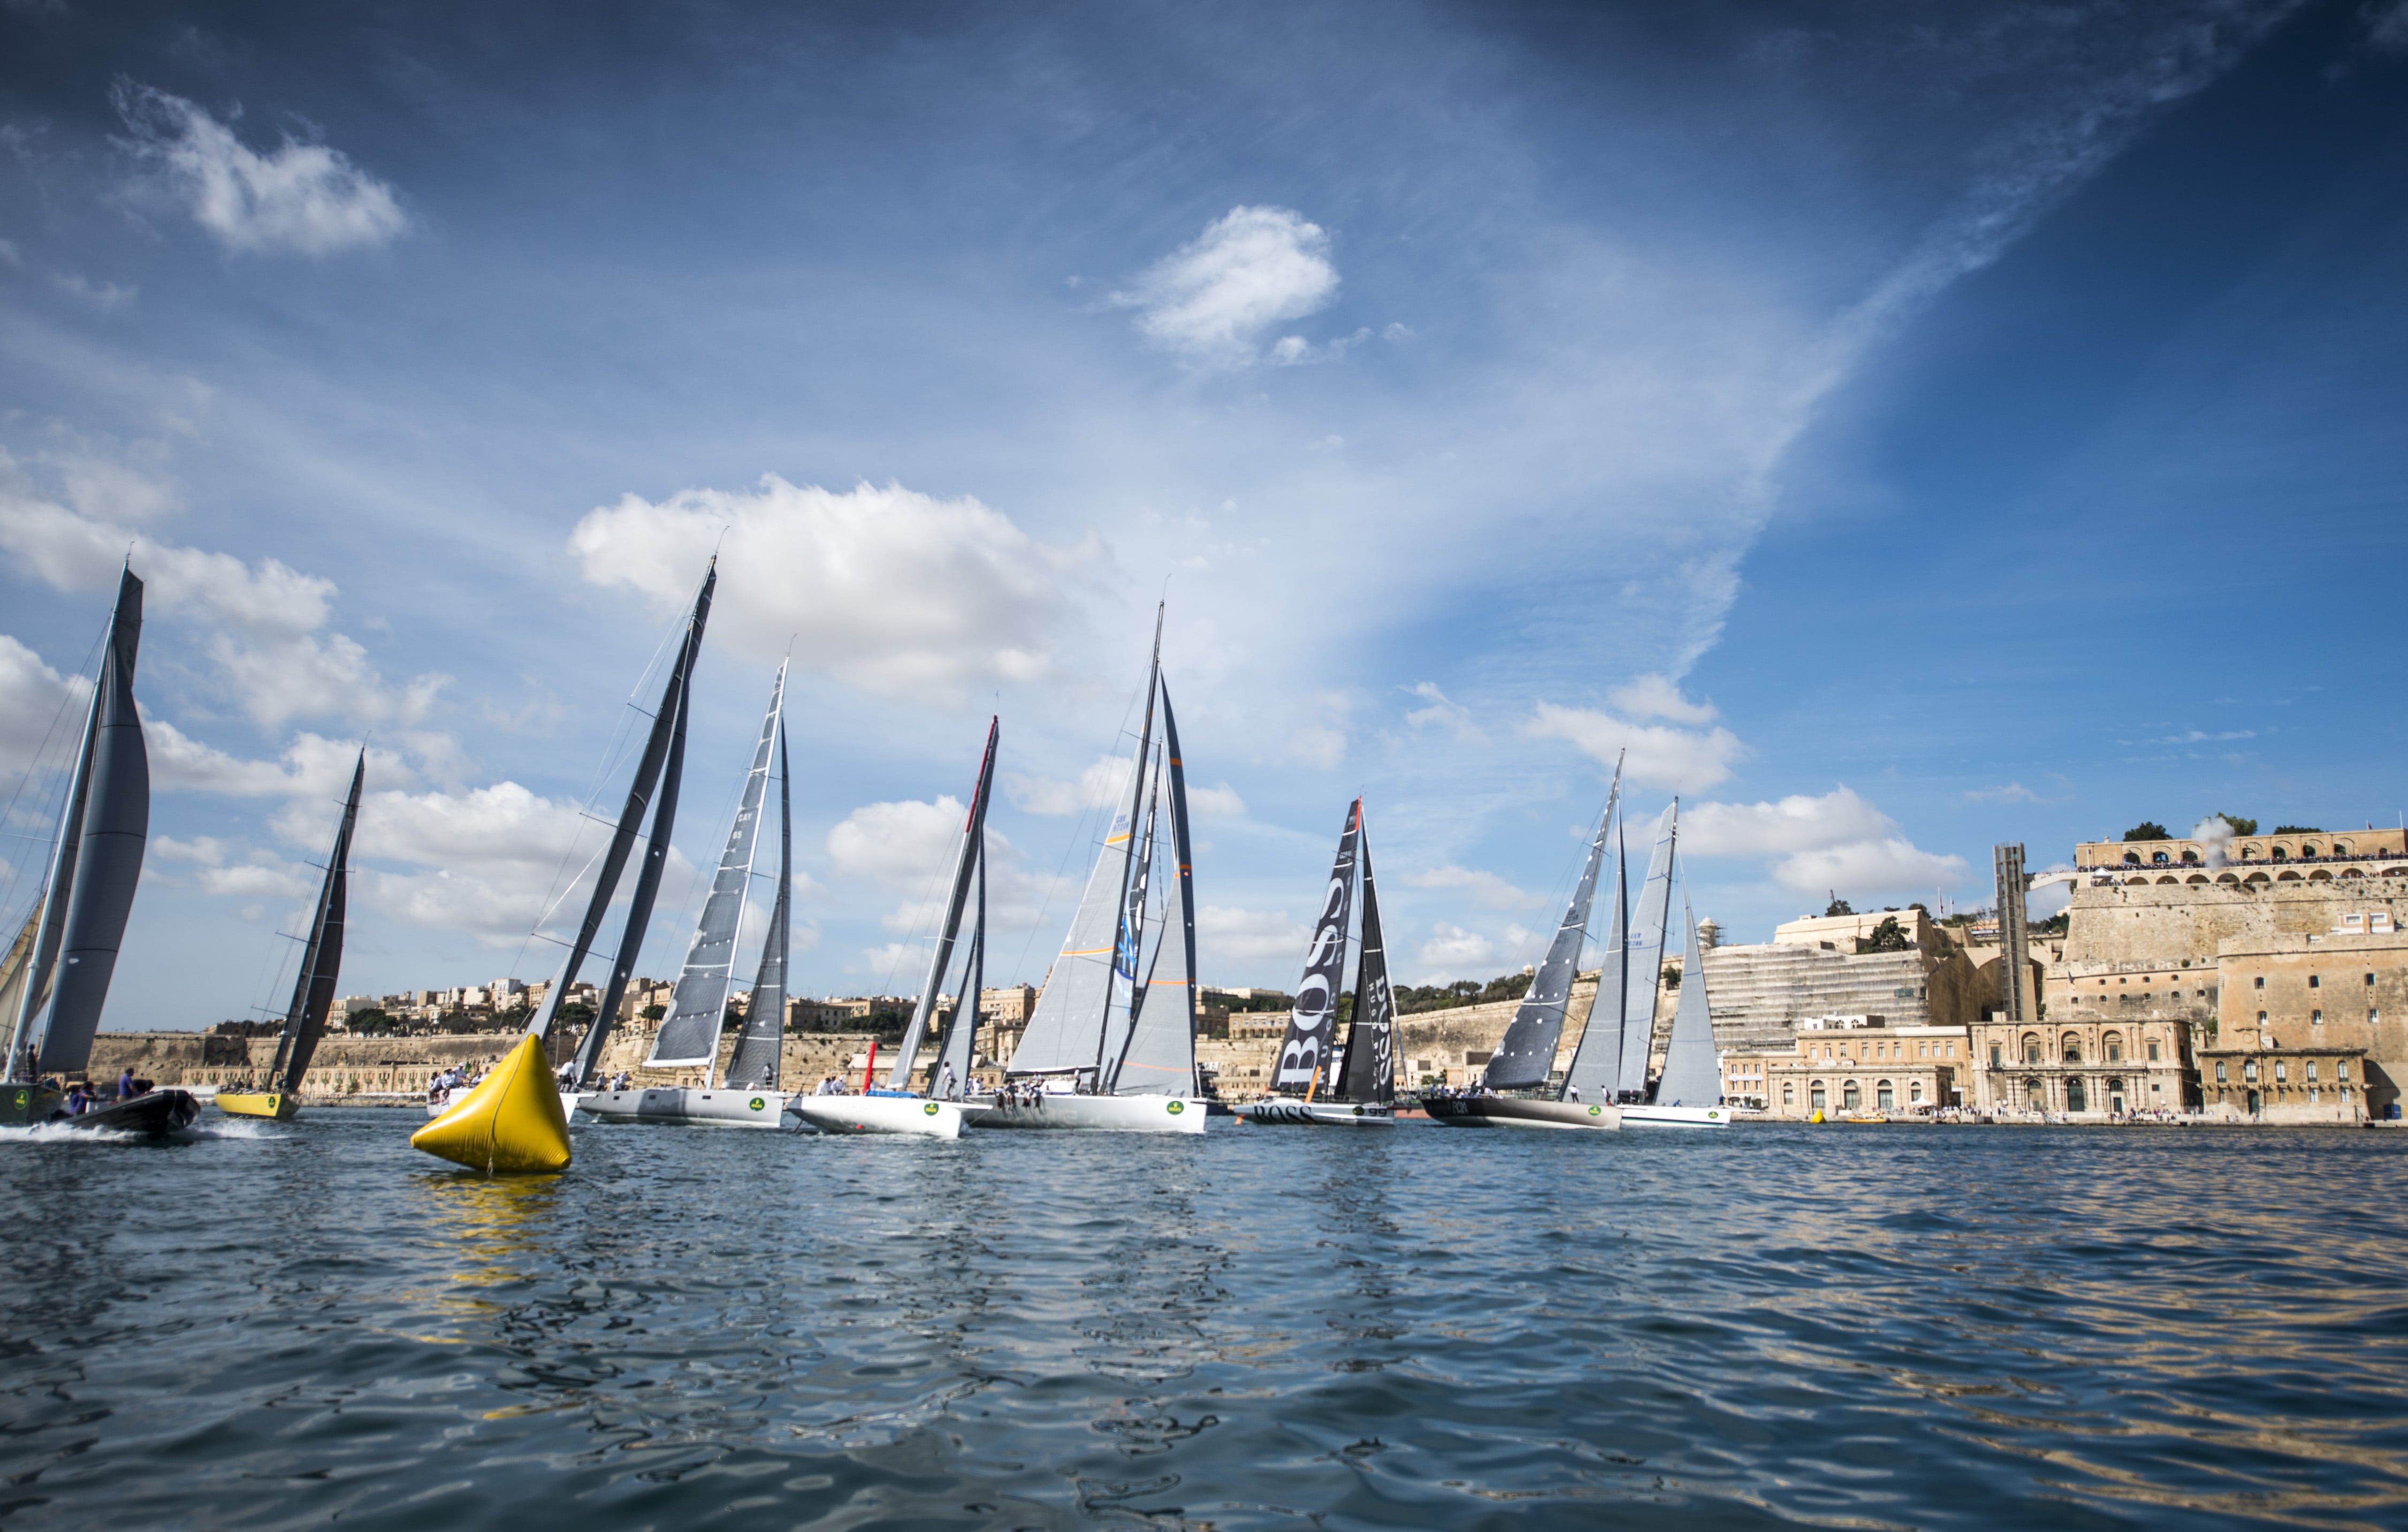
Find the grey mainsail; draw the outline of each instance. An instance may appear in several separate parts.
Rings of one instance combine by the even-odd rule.
[[[1394,1000],[1387,970],[1366,823],[1361,822],[1359,798],[1357,808],[1362,893],[1360,944],[1353,1015],[1338,1081],[1337,1098],[1344,1101],[1385,1105],[1395,1096]]]
[[[649,1067],[715,1066],[753,868],[760,822],[781,713],[786,666],[781,664],[729,833],[676,986],[669,1011],[654,1039]]]
[[[1195,1042],[1194,904],[1186,805],[1177,734],[1166,686],[1162,694],[1164,726],[1163,768],[1157,776],[1154,886],[1162,893],[1156,942],[1143,990],[1136,992],[1127,1036],[1106,1087],[1115,1095],[1189,1095],[1196,1086]]]
[[[11,1043],[11,1061],[28,1045],[36,1050],[36,1073],[69,1073],[86,1067],[139,879],[147,841],[149,790],[147,749],[132,690],[142,622],[143,584],[128,568],[123,573],[48,884],[41,922]]]
[[[984,837],[983,830],[999,738],[999,717],[993,717],[957,854],[954,874],[930,966],[904,1037],[897,1049],[887,1082],[890,1089],[909,1089],[917,1053],[937,1008],[940,987],[950,966],[975,870],[982,863]],[[966,1001],[972,1018],[976,1015],[975,995]]]
[[[1601,818],[1579,881],[1559,928],[1505,1035],[1484,1073],[1484,1087],[1492,1090],[1527,1088],[1544,1084],[1552,1070],[1586,931],[1588,918],[1613,809],[1611,795],[1607,814]]]
[[[1615,884],[1612,923],[1599,932],[1600,958],[1599,976],[1592,1005],[1566,1075],[1565,1098],[1591,1102],[1608,1100],[1618,1086],[1627,936],[1627,861],[1617,844]]]
[[[957,1099],[968,1087],[975,1060],[976,1035],[981,1019],[980,1004],[983,984],[983,952],[986,923],[986,879],[983,854],[979,859],[972,935],[966,961],[964,978],[953,1013],[939,1046],[932,1076],[932,1095],[942,1094]]]
[[[365,748],[361,749],[325,872],[270,1076],[272,1089],[289,1095],[298,1092],[322,1034],[337,990],[345,938],[348,882],[348,856],[356,823],[364,780]]]
[[[1308,949],[1305,966],[1283,1044],[1276,1057],[1271,1082],[1274,1090],[1313,1094],[1331,1062],[1339,998],[1347,951],[1361,806],[1359,797],[1347,809],[1331,873]]]
[[[1665,943],[1671,893],[1671,865],[1677,828],[1677,798],[1664,809],[1657,822],[1646,877],[1631,914],[1625,957],[1625,997],[1616,1090],[1624,1092],[1643,1092],[1652,1051],[1656,1004],[1662,986],[1661,972],[1667,961]]]
[[[714,556],[692,609],[624,803],[576,936],[542,1007],[531,1020],[528,1031],[538,1037],[546,1037],[578,976],[615,894],[625,864],[666,766],[673,737],[683,716],[682,701],[699,649],[715,586]],[[596,1060],[610,1028],[611,1011],[597,1011],[579,1053],[580,1081],[588,1070],[587,1054]]]
[[[790,938],[791,845],[791,813],[786,736],[781,717],[779,727],[778,760],[781,824],[777,891],[767,923],[760,961],[748,1003],[745,1024],[728,1067],[725,1083],[728,1088],[775,1090],[779,1086],[786,995],[786,970]]]
[[[1680,878],[1685,945],[1678,999],[1667,1048],[1666,1063],[1656,1092],[1656,1104],[1697,1107],[1716,1105],[1721,1099],[1721,1076],[1713,1036],[1700,946],[1684,877]]]

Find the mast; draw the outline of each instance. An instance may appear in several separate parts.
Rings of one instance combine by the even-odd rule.
[[[1591,1007],[1566,1073],[1563,1099],[1611,1100],[1618,1076],[1625,1000],[1625,980],[1628,938],[1627,855],[1624,845],[1625,822],[1617,818],[1622,759],[1619,755],[1606,815],[1614,831],[1616,866],[1612,923],[1600,938],[1601,963]]]
[[[649,1067],[705,1066],[705,1086],[716,1064],[741,926],[758,846],[760,816],[781,715],[786,666],[781,663],[720,862],[673,993],[670,1009],[654,1038]]]
[[[786,736],[781,715],[778,733],[781,826],[778,886],[743,1027],[724,1078],[727,1088],[776,1090],[780,1080],[790,934],[791,853],[791,815]]]
[[[1362,910],[1354,1010],[1343,1057],[1337,1074],[1337,1100],[1385,1105],[1395,1098],[1394,1000],[1384,955],[1384,948],[1369,843],[1367,821],[1360,823],[1358,846],[1362,885]]]
[[[1326,1072],[1332,1057],[1339,988],[1343,977],[1361,809],[1359,797],[1349,805],[1320,913],[1308,947],[1304,969],[1283,1043],[1276,1059],[1271,1082],[1275,1091],[1309,1093]]]
[[[581,1089],[593,1081],[638,958],[665,868],[672,835],[685,750],[691,687],[680,684],[670,711],[673,723],[657,791],[652,828],[630,899],[627,919],[595,1019],[575,1057],[575,1084]]]
[[[345,938],[348,882],[348,859],[364,782],[365,747],[359,753],[330,856],[270,1076],[273,1089],[287,1095],[297,1093],[322,1036],[335,996]]]
[[[935,1011],[939,988],[950,965],[975,868],[982,866],[983,831],[999,738],[999,717],[993,717],[965,826],[945,913],[928,972],[887,1081],[889,1089],[908,1089],[916,1053]],[[974,995],[968,1000],[970,1015],[976,1016]],[[963,1006],[956,1004],[957,1019]]]
[[[146,745],[132,689],[142,623],[143,582],[124,569],[47,887],[40,927],[10,1043],[11,1067],[21,1065],[27,1048],[36,1051],[35,1074],[77,1071],[87,1064],[138,881],[147,842],[149,782]]]
[[[1490,1090],[1534,1087],[1545,1083],[1552,1069],[1585,935],[1587,919],[1618,792],[1619,764],[1605,815],[1600,820],[1581,876],[1559,928],[1505,1035],[1483,1075],[1483,1088]]]
[[[538,1037],[546,1036],[588,955],[612,897],[665,766],[672,735],[682,718],[682,700],[698,653],[715,587],[715,554],[697,594],[635,774],[576,938],[542,1008],[531,1021],[529,1031]],[[596,1013],[588,1036],[609,1030],[608,1013]]]
[[[1626,956],[1626,997],[1619,1053],[1618,1092],[1643,1093],[1652,1044],[1656,1003],[1661,989],[1671,885],[1671,869],[1678,806],[1675,798],[1659,816],[1646,880],[1634,910]]]

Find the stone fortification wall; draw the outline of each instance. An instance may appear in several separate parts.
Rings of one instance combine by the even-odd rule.
[[[2389,911],[2395,928],[2408,918],[2408,879],[2348,878],[2237,885],[2152,883],[2077,884],[2072,895],[2063,960],[2066,965],[2114,965],[2213,966],[2220,942],[2240,938],[2256,943],[2335,930],[2344,912]]]

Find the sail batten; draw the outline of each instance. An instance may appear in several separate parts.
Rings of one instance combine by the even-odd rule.
[[[758,842],[760,817],[781,722],[786,668],[781,665],[726,842],[674,991],[669,1012],[655,1036],[649,1067],[715,1066]]]

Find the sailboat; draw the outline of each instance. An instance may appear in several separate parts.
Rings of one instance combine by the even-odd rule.
[[[1350,806],[1322,910],[1308,950],[1305,970],[1272,1078],[1272,1096],[1237,1107],[1236,1114],[1255,1124],[1382,1124],[1395,1122],[1394,1000],[1387,972],[1362,801],[1358,798]],[[1362,919],[1353,1015],[1343,1053],[1334,1056],[1338,985],[1344,970],[1351,892],[1358,861],[1362,889]]]
[[[1549,1083],[1587,929],[1590,909],[1609,837],[1617,818],[1621,765],[1618,761],[1607,805],[1562,923],[1478,1088],[1457,1095],[1435,1091],[1424,1098],[1431,1119],[1452,1126],[1615,1130],[1622,1125],[1622,1109],[1605,1093],[1578,1083],[1597,1073],[1600,1060],[1591,1052],[1620,1047],[1622,1007],[1608,998],[1620,995],[1620,971],[1610,958],[1623,952],[1621,857],[1617,854],[1614,930],[1608,942],[1609,961],[1563,1086],[1552,1089]]]
[[[123,572],[44,888],[16,982],[18,998],[7,1047],[8,1086],[0,1095],[0,1124],[22,1125],[62,1120],[72,1127],[162,1135],[190,1124],[199,1113],[195,1099],[184,1090],[153,1090],[78,1116],[64,1117],[55,1077],[82,1072],[87,1067],[138,881],[147,842],[150,792],[147,748],[132,689],[141,631],[144,585],[128,566]]]
[[[1678,995],[1662,1071],[1642,1098],[1623,1107],[1624,1124],[1633,1128],[1713,1128],[1728,1126],[1732,1113],[1722,1101],[1720,1066],[1713,1038],[1701,948],[1687,894],[1684,868],[1674,850],[1669,852],[1665,903],[1669,912],[1671,887],[1679,886],[1685,940]],[[1637,1057],[1642,1069],[1652,1042],[1652,995],[1647,1024],[1637,1039]],[[1677,800],[1671,810],[1668,847],[1677,840]]]
[[[1144,718],[1132,763],[1130,798],[1110,825],[1065,942],[1005,1073],[1005,1090],[981,1102],[993,1108],[971,1120],[974,1127],[1202,1133],[1208,1107],[1197,1087],[1195,1051],[1195,909],[1187,803],[1178,731],[1160,661],[1162,614],[1159,609]]]
[[[695,1087],[639,1087],[595,1092],[582,1096],[578,1109],[605,1122],[778,1129],[787,1098],[777,1090],[777,1054],[781,1040],[791,876],[791,810],[782,702],[787,667],[781,665],[730,832],[672,997],[645,1067],[662,1068],[702,1065],[705,1078]],[[778,890],[739,1046],[724,1081],[712,1082],[754,866],[773,752],[780,782],[781,831]]]
[[[576,1092],[593,1082],[643,941],[670,846],[682,768],[691,680],[716,586],[714,556],[689,613],[644,747],[575,938],[542,1005],[514,1052],[480,1084],[430,1104],[431,1122],[412,1137],[413,1145],[458,1163],[487,1169],[558,1169],[568,1162],[566,1115],[578,1099]],[[609,981],[563,1083],[554,1083],[549,1067],[530,1067],[546,1058],[545,1044],[603,923],[648,811],[653,819]],[[539,1088],[552,1095],[548,1110],[531,1097]]]
[[[967,1119],[990,1109],[967,1099],[982,979],[985,918],[985,823],[999,739],[999,719],[993,719],[957,853],[949,898],[930,966],[883,1090],[871,1088],[869,1067],[866,1067],[860,1092],[796,1095],[785,1109],[798,1128],[833,1133],[894,1133],[957,1138]],[[914,1064],[923,1039],[927,1036],[976,879],[977,897],[973,929],[958,998],[924,1092],[912,1089]]]
[[[357,817],[364,779],[365,747],[360,752],[330,856],[266,1086],[263,1091],[218,1091],[214,1101],[221,1111],[230,1115],[289,1120],[297,1114],[301,1084],[320,1039],[335,995],[344,942],[348,881],[348,854]]]

